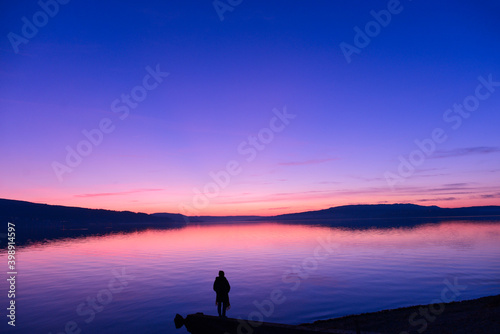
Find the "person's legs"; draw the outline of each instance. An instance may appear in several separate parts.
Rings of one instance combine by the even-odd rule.
[[[224,301],[223,303],[222,301],[223,305],[222,316],[224,317],[226,316],[227,302]]]
[[[219,317],[221,316],[221,306],[222,302],[218,302],[217,305],[217,309]],[[224,310],[225,312],[225,309]]]

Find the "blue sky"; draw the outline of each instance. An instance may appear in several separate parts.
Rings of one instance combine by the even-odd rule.
[[[23,16],[32,23],[34,15],[43,20],[42,7],[35,0],[3,4],[1,26],[0,149],[2,155],[0,197],[56,204],[151,212],[165,211],[195,214],[273,214],[317,209],[344,204],[408,202],[448,207],[497,204],[500,196],[498,114],[500,87],[480,90],[485,95],[455,130],[443,117],[447,109],[473,99],[480,80],[500,82],[500,24],[498,20],[500,5],[494,1],[315,1],[242,1],[220,17],[212,1],[94,1],[58,3],[58,10],[27,42],[13,46],[12,33],[23,38]],[[379,13],[397,7],[386,27],[381,26],[367,44],[347,60],[340,46],[343,42],[355,46],[355,26],[364,31],[367,24],[375,20],[371,12]],[[409,161],[411,153],[420,149],[414,142],[429,139],[436,128],[442,129],[446,138],[407,173],[402,173],[400,156]],[[90,146],[91,153],[80,157],[74,167],[68,165],[68,147],[76,152],[81,141],[89,141],[81,131],[96,129],[105,118],[114,129]],[[295,116],[260,149],[251,145],[248,136],[265,136],[274,117],[283,111]],[[133,93],[147,92],[123,120],[111,107],[113,101]],[[154,89],[142,90],[145,77],[158,68],[165,75]],[[232,160],[240,167],[227,181],[217,183],[211,175],[224,171]],[[240,146],[258,153],[251,162],[238,150]],[[45,1],[54,12],[56,2]]]

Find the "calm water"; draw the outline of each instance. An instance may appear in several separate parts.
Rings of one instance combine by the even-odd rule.
[[[47,244],[34,245],[18,249],[17,315],[15,332],[8,325],[4,314],[0,330],[19,333],[59,333],[77,326],[84,333],[187,333],[184,329],[176,330],[172,321],[177,312],[183,315],[198,312],[215,315],[215,294],[212,290],[212,283],[219,270],[224,270],[232,288],[230,294],[232,307],[227,315],[246,319],[262,317],[266,321],[295,324],[350,314],[418,304],[426,304],[440,297],[446,286],[445,281],[460,284],[459,295],[447,294],[448,298],[463,300],[500,293],[500,223],[451,222],[408,228],[353,230],[316,226],[275,224],[275,223],[197,226],[168,230],[149,230],[140,232],[54,241]],[[6,280],[2,280],[0,287],[3,295],[7,291]],[[6,264],[6,253],[2,250],[0,262]],[[6,298],[2,295],[2,309],[7,308]],[[275,294],[273,303],[269,301],[271,294]]]

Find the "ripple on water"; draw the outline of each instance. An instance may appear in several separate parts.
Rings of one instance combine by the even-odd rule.
[[[142,330],[139,324],[148,324],[147,332],[177,333],[171,321],[176,313],[187,314],[195,312],[216,313],[212,283],[219,270],[224,270],[231,284],[231,316],[246,318],[251,312],[258,311],[257,304],[269,298],[272,291],[279,289],[285,299],[263,320],[290,323],[311,322],[315,320],[388,308],[428,303],[440,296],[445,280],[457,278],[468,287],[459,298],[471,298],[500,293],[500,224],[481,224],[447,223],[421,226],[412,229],[352,230],[310,226],[263,223],[188,227],[174,230],[156,230],[59,241],[25,248],[19,251],[19,290],[19,311],[24,318],[20,331],[62,332],[66,321],[74,320],[86,332],[108,328],[114,332],[135,333]],[[114,270],[123,270],[131,276],[123,290],[112,295],[112,301],[87,324],[87,317],[76,314],[77,306],[108,288],[109,282],[115,278]],[[314,259],[314,251],[319,244],[318,239],[329,235],[336,242],[336,251],[322,259]],[[6,283],[1,282],[0,287],[5,292]],[[0,261],[6,260],[2,253]]]

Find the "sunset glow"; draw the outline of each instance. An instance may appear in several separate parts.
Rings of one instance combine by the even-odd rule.
[[[350,204],[409,203],[447,207],[498,205],[500,196],[500,110],[500,27],[497,2],[445,1],[335,1],[303,2],[243,1],[231,11],[217,12],[211,1],[187,2],[183,1],[121,2],[72,1],[58,7],[58,12],[30,38],[23,37],[23,16],[32,23],[34,14],[42,10],[36,1],[10,3],[2,18],[0,105],[0,198],[61,205],[152,213],[167,212],[194,215],[270,215],[315,210]],[[24,38],[28,42],[13,42],[13,33]]]

